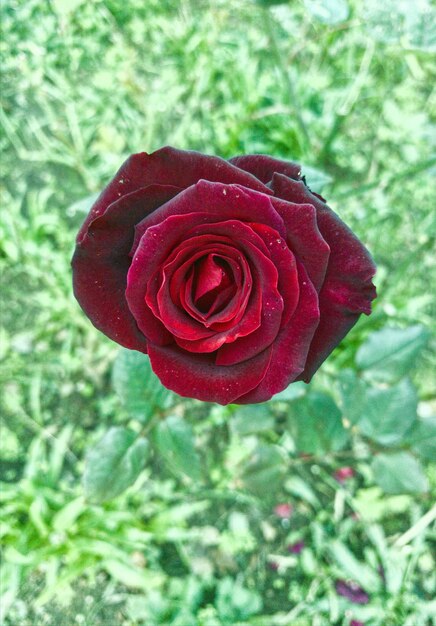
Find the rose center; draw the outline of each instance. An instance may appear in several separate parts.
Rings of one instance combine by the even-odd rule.
[[[216,254],[211,253],[197,260],[193,267],[193,301],[197,309],[203,314],[210,313],[215,313],[224,307],[229,301],[234,294],[235,287],[233,274],[227,262]]]

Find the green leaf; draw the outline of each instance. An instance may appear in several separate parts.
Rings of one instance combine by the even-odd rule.
[[[387,446],[399,443],[412,425],[416,418],[417,404],[416,390],[410,381],[406,379],[392,387],[383,389],[373,388],[368,390],[366,399],[358,425],[363,434],[383,445]]]
[[[327,25],[333,25],[344,21],[348,18],[349,12],[348,4],[346,0],[303,0],[304,6],[313,18]]]
[[[50,476],[52,482],[56,484],[59,480],[66,455],[69,449],[68,447],[73,431],[72,425],[66,425],[52,440],[53,442],[49,458]]]
[[[280,488],[283,481],[286,470],[286,460],[282,449],[275,445],[262,443],[257,446],[242,473],[241,479],[246,489],[259,497],[273,497],[276,491]]]
[[[84,486],[86,498],[94,502],[101,502],[112,499],[120,494],[136,480],[145,465],[148,451],[148,443],[145,439],[137,437],[136,433],[129,429],[121,427],[112,427],[104,436],[87,454],[84,476]]]
[[[154,442],[159,453],[163,457],[171,471],[177,476],[181,475],[188,478],[193,481],[200,481],[202,477],[201,472],[200,460],[195,448],[195,443],[193,430],[189,423],[185,420],[177,416],[169,416],[158,424],[153,432],[154,438]]]
[[[416,359],[427,343],[429,336],[428,330],[420,324],[403,329],[387,327],[371,334],[357,352],[356,357],[357,366],[361,369],[368,370],[370,376],[382,381],[393,382],[404,376],[413,366]]]
[[[372,468],[376,481],[385,492],[391,494],[414,493],[423,493],[428,491],[429,485],[422,467],[416,458],[409,453],[405,452],[399,452],[391,454],[380,454],[375,457],[372,463]]]
[[[289,430],[293,438],[298,452],[317,454],[339,450],[344,447],[348,439],[348,433],[342,423],[340,410],[330,396],[319,392],[312,392],[310,395],[292,404],[288,424]]]
[[[268,430],[274,427],[274,419],[271,413],[271,408],[267,402],[266,404],[249,405],[238,408],[231,417],[231,426],[235,433],[243,436],[249,434]]]
[[[332,177],[324,172],[320,170],[310,166],[302,165],[302,174],[305,178],[307,184],[311,191],[317,193],[321,193],[325,186],[332,182]]]
[[[296,399],[300,398],[305,395],[307,387],[306,383],[300,382],[295,382],[290,385],[285,389],[272,397],[270,401],[271,402],[279,401],[282,402],[292,401]]]
[[[436,417],[423,418],[416,421],[412,428],[406,436],[407,441],[411,443],[413,451],[424,458],[432,460],[436,459]]]
[[[366,400],[367,387],[364,381],[359,378],[354,371],[350,369],[346,369],[341,372],[339,376],[339,383],[344,417],[354,426],[361,416],[364,404]]]
[[[346,546],[340,540],[333,540],[329,546],[329,552],[332,558],[337,564],[345,575],[358,583],[368,592],[375,592],[379,590],[381,585],[380,577],[367,565],[358,560]]]
[[[52,522],[53,529],[57,532],[64,532],[72,527],[78,517],[87,509],[87,505],[82,495],[67,504],[54,515]]]
[[[230,577],[226,577],[218,584],[216,605],[220,618],[233,624],[237,621],[246,619],[260,611],[262,607],[262,602],[261,598],[257,592],[243,587],[240,582],[236,581]]]
[[[378,486],[368,488],[360,489],[353,500],[353,507],[364,522],[372,522],[381,520],[390,516],[397,515],[406,512],[411,507],[411,496],[407,495],[395,495],[387,497]]]
[[[149,420],[154,413],[168,408],[178,401],[177,396],[163,386],[152,370],[148,356],[142,353],[125,349],[121,349],[118,354],[113,367],[113,384],[116,392],[124,406],[131,416],[145,422]]]
[[[158,585],[160,580],[162,582],[162,576],[155,572],[151,573],[147,572],[144,568],[135,567],[115,559],[108,559],[101,564],[113,578],[128,587],[143,589],[149,591],[151,587]]]
[[[331,542],[329,546],[329,551],[331,558],[335,561],[347,578],[357,581],[366,591],[372,591],[376,592],[380,589],[381,581],[379,576],[367,565],[356,559],[353,553],[338,539]]]
[[[321,504],[317,496],[309,484],[297,475],[294,475],[287,479],[285,485],[285,489],[294,496],[303,500],[309,503],[315,508],[319,508]]]

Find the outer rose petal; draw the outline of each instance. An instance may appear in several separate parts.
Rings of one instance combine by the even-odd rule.
[[[319,322],[319,313],[317,293],[302,265],[298,262],[298,267],[300,286],[300,299],[295,312],[288,325],[283,328],[272,345],[272,353],[269,367],[264,377],[259,385],[251,391],[235,400],[239,404],[245,404],[263,402],[268,400],[275,394],[283,390],[291,383],[296,380],[297,376],[303,371],[311,342]]]
[[[126,194],[151,184],[157,184],[177,186],[181,189],[187,188],[202,179],[215,182],[238,184],[264,193],[271,194],[270,190],[266,187],[253,176],[221,158],[202,154],[197,152],[180,150],[170,147],[164,147],[151,154],[144,152],[130,156],[121,167],[115,176],[96,201],[85,221],[78,235],[78,241],[81,241],[93,219],[104,213],[110,204]]]
[[[207,355],[191,354],[173,346],[156,346],[150,343],[149,350],[149,355],[152,368],[163,384],[168,388],[185,397],[193,397],[200,400],[210,402],[216,402],[223,405],[233,402],[239,397],[257,386],[262,380],[269,365],[272,347],[268,348],[258,355],[247,361],[229,367],[215,365],[213,355]]]
[[[317,223],[317,215],[315,207],[311,204],[297,204],[285,201],[278,198],[272,198],[273,205],[284,220],[287,231],[287,240],[291,249],[303,263],[311,281],[319,292],[324,281],[327,269],[330,253],[330,248],[320,232]]]
[[[150,185],[127,195],[110,205],[104,214],[92,221],[77,246],[72,260],[74,293],[82,308],[95,326],[106,335],[123,346],[147,353],[147,341],[138,328],[136,322],[127,305],[124,293],[127,281],[127,274],[131,261],[129,253],[133,240],[135,224],[151,212],[178,193],[178,188],[170,186]]]
[[[182,215],[198,212],[209,214],[209,219],[204,220],[208,222],[230,220],[237,220],[263,223],[278,231],[283,238],[287,235],[283,220],[272,205],[270,196],[237,185],[214,183],[207,180],[200,180],[197,184],[193,185],[178,195],[174,202],[168,203],[138,224],[136,228],[135,240],[132,249],[133,254],[141,238],[148,228],[159,224],[169,217],[176,215]]]
[[[300,180],[301,168],[299,164],[283,160],[275,159],[266,155],[258,154],[237,156],[229,159],[229,162],[246,171],[254,175],[261,181],[266,184],[272,179],[274,173],[281,173],[296,180]]]
[[[375,266],[368,251],[352,232],[328,206],[308,190],[303,182],[297,182],[277,173],[273,178],[272,187],[276,195],[291,202],[310,203],[316,208],[318,227],[330,247],[330,255],[328,267],[323,286],[319,294],[320,323],[313,339],[305,367],[299,379],[309,382],[316,370],[349,331],[357,321],[361,313],[371,314],[371,302],[377,295],[371,280],[375,273]]]

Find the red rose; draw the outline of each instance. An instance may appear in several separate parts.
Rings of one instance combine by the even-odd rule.
[[[142,153],[130,156],[94,204],[79,233],[73,261],[74,292],[82,308],[97,328],[124,347],[148,353],[153,369],[164,385],[182,395],[222,404],[263,402],[296,380],[308,380],[363,313],[369,314],[375,291],[371,279],[376,269],[367,250],[320,196],[311,192],[300,177],[300,166],[261,155],[234,157],[231,161],[167,147],[150,154]]]

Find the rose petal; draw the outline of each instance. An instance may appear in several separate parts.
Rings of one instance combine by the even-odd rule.
[[[156,316],[162,321],[166,328],[178,338],[190,341],[211,337],[215,331],[223,330],[230,333],[239,335],[250,332],[253,325],[257,327],[259,323],[259,316],[254,297],[248,311],[246,311],[240,324],[226,322],[224,325],[208,320],[202,324],[175,305],[170,294],[169,283],[171,279],[172,264],[168,264],[168,274],[164,269],[164,278],[155,299],[147,288],[146,301]],[[218,243],[208,250],[217,254],[231,254],[234,250],[229,246]],[[207,236],[192,238],[192,246],[196,249],[202,245],[201,239],[210,239]],[[195,256],[189,248],[186,253],[191,255],[195,263]],[[242,294],[236,294],[239,303]],[[177,256],[173,263],[178,263],[179,260]],[[200,256],[204,253],[200,251],[196,254]],[[241,243],[247,245],[243,240]]]
[[[284,307],[282,315],[281,326],[285,325],[292,316],[295,311],[299,298],[299,287],[295,256],[286,243],[275,230],[262,224],[250,224],[252,229],[261,236],[267,247],[270,257],[278,272],[278,290],[283,299]]]
[[[241,251],[233,248],[229,244],[233,242],[228,241],[226,245],[218,245],[218,241],[212,249],[233,268],[233,274],[236,282],[230,286],[235,298],[228,301],[226,306],[215,313],[212,309],[206,313],[200,312],[192,300],[192,275],[184,285],[185,277],[189,269],[191,269],[197,258],[204,256],[204,251],[193,254],[190,246],[186,247],[191,240],[195,250],[200,238],[194,237],[183,244],[173,261],[167,263],[164,268],[169,295],[173,303],[180,306],[194,318],[213,330],[223,330],[229,327],[228,322],[236,323],[242,318],[251,292],[252,278],[248,263]],[[185,292],[189,284],[189,293]],[[225,242],[226,238],[219,239]],[[149,294],[152,299],[153,294]]]
[[[299,164],[289,161],[276,159],[266,155],[258,154],[247,155],[238,156],[228,159],[230,163],[252,174],[261,181],[266,184],[272,179],[274,173],[280,173],[295,179],[300,180],[301,168]]]
[[[104,213],[109,205],[123,196],[151,184],[156,184],[177,186],[181,190],[190,186],[202,179],[224,183],[238,184],[268,194],[272,194],[270,190],[249,173],[236,167],[222,158],[206,155],[193,151],[179,150],[168,146],[149,154],[145,152],[132,155],[123,164],[114,177],[97,199],[78,234],[78,243],[82,240],[91,221]]]
[[[184,262],[174,273],[170,280],[170,290],[172,301],[181,306],[194,317],[209,327],[214,328],[214,323],[225,323],[231,320],[238,321],[243,314],[250,294],[252,281],[251,273],[246,259],[239,253],[237,260],[228,255],[221,255],[221,260],[227,263],[233,279],[227,278],[231,282],[221,290],[218,290],[211,302],[208,310],[202,312],[194,301],[193,296],[194,273],[192,265],[192,258]],[[190,277],[185,279],[188,272]]]
[[[278,198],[274,198],[271,202],[283,219],[287,230],[287,241],[291,249],[303,263],[311,281],[319,293],[325,278],[330,254],[330,247],[320,233],[317,222],[317,215],[315,207],[311,204],[297,204],[284,201]]]
[[[181,217],[177,215],[168,217],[165,221],[152,228],[148,229],[135,251],[127,276],[127,285],[125,293],[128,306],[134,317],[139,328],[150,341],[163,346],[171,340],[171,335],[145,302],[147,290],[152,291],[155,282],[156,294],[159,287],[159,268],[183,236],[188,222],[197,224],[199,216],[195,213]]]
[[[236,185],[227,185],[201,180],[178,195],[174,202],[169,202],[140,223],[136,228],[135,240],[132,249],[133,254],[141,238],[147,229],[162,222],[170,216],[190,214],[194,212],[200,212],[205,214],[204,221],[208,222],[228,220],[239,220],[249,222],[256,222],[266,224],[277,231],[282,237],[286,237],[286,230],[282,219],[272,205],[270,196]]]
[[[298,378],[308,383],[316,370],[349,331],[357,321],[361,313],[369,314],[371,310],[371,302],[377,295],[371,280],[375,273],[375,266],[368,251],[352,232],[329,207],[311,193],[304,184],[280,175],[274,175],[272,187],[276,195],[291,202],[312,204],[317,209],[317,221],[320,232],[330,247],[329,263],[325,279],[319,295],[320,323],[313,339],[304,371]]]
[[[93,219],[77,246],[72,260],[73,274],[73,287],[75,295],[85,313],[99,330],[118,343],[128,348],[146,352],[147,348],[146,340],[140,331],[127,305],[124,294],[127,280],[127,274],[131,261],[129,253],[134,236],[134,227],[141,219],[178,193],[178,189],[172,186],[150,185],[127,195],[110,205],[105,214]]]
[[[304,368],[311,341],[319,322],[319,314],[317,293],[306,273],[304,267],[297,261],[300,287],[300,298],[295,312],[289,323],[280,332],[272,345],[272,353],[270,365],[261,383],[249,393],[236,399],[238,404],[246,404],[267,401],[275,394],[281,391],[297,378]]]
[[[204,261],[202,261],[198,269],[197,278],[197,282],[194,295],[194,300],[196,303],[210,293],[220,287],[226,277],[226,274],[222,266],[218,261],[219,257],[215,254],[209,254]]]
[[[283,300],[277,289],[278,275],[277,270],[270,260],[251,244],[242,239],[240,243],[252,263],[251,272],[253,276],[253,290],[246,310],[240,322],[214,337],[198,342],[176,342],[187,350],[215,350],[219,348],[216,359],[217,365],[233,365],[253,357],[270,345],[277,335],[280,327],[283,305]]]
[[[149,345],[149,355],[152,369],[166,387],[185,397],[195,398],[207,402],[215,402],[225,405],[234,401],[242,394],[246,394],[260,383],[269,365],[271,353],[271,347],[249,361],[229,367],[219,366],[214,363],[214,355],[191,354],[173,346],[161,346]]]
[[[269,223],[280,233],[285,234],[283,221],[272,206],[268,196],[232,185],[225,185],[201,181],[196,185],[177,195],[177,202],[164,205],[149,218],[139,224],[136,228],[137,248],[133,244],[134,256],[128,273],[126,293],[128,305],[136,320],[139,327],[149,340],[159,344],[167,342],[168,336],[162,338],[166,328],[144,303],[146,292],[158,291],[159,285],[149,280],[158,281],[158,269],[180,241],[184,239],[188,231],[204,223],[225,219],[258,219],[262,222]],[[259,237],[252,233],[261,242],[257,245],[263,245]],[[198,208],[198,212],[191,211]]]

